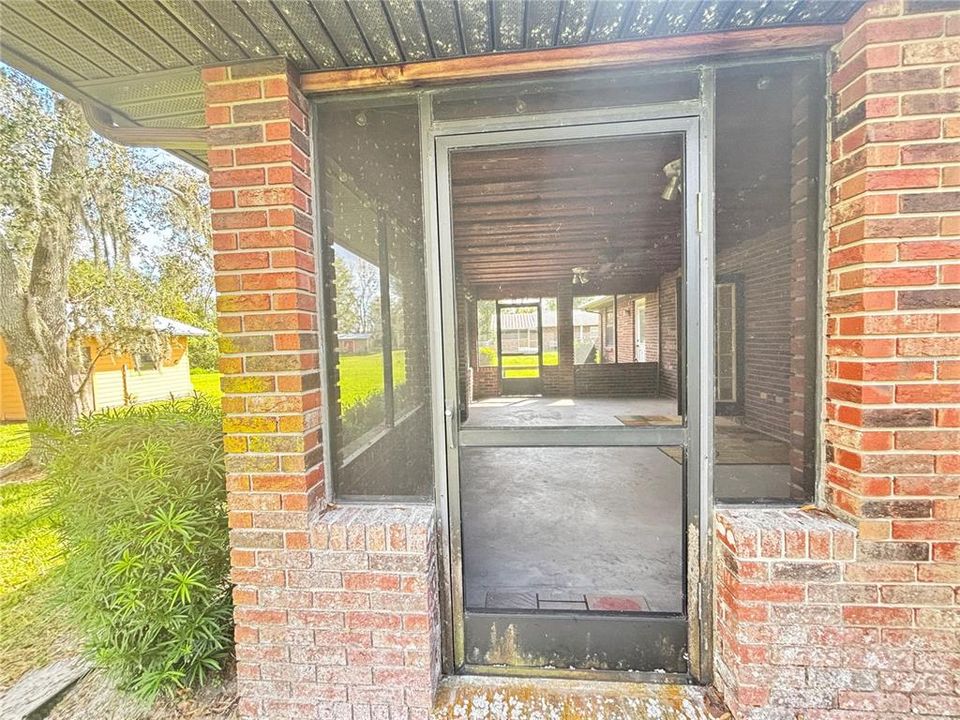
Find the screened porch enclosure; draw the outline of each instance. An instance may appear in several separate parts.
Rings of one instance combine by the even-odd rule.
[[[809,498],[813,467],[813,386],[803,381],[817,361],[804,339],[813,336],[816,283],[816,172],[809,158],[818,143],[816,62],[793,61],[717,67],[713,139],[705,140],[694,73],[679,71],[671,78],[610,74],[590,94],[567,93],[566,79],[553,86],[485,86],[384,98],[332,99],[318,106],[321,229],[323,240],[326,394],[336,496],[346,501],[429,496],[431,476],[449,515],[452,616],[464,631],[452,637],[457,667],[513,665],[686,673],[691,590],[688,568],[699,560],[690,533],[701,523],[702,484],[711,468],[713,498],[736,502],[785,501]],[[643,99],[681,104],[675,115],[633,119],[510,127],[509,119],[533,108],[552,114],[569,102],[642,104]],[[705,231],[701,194],[712,187],[713,226]],[[514,640],[527,654],[505,657],[500,652]],[[712,454],[701,453],[705,427],[712,435]],[[484,112],[504,128],[487,132]]]
[[[680,424],[683,413],[684,323],[682,260],[682,150],[678,136],[587,141],[563,146],[524,146],[459,151],[451,160],[452,223],[458,285],[458,348],[461,355],[461,413],[465,427],[506,427],[594,425],[643,427]],[[811,236],[814,170],[808,152],[816,141],[817,124],[809,115],[816,102],[816,85],[808,63],[776,63],[725,69],[718,71],[715,161],[714,396],[715,496],[731,500],[787,500],[805,497],[811,488],[814,396],[808,377],[816,355],[803,341],[814,336],[817,260]]]

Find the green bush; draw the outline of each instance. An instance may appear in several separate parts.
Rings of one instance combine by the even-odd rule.
[[[216,329],[206,328],[210,334],[204,336],[192,337],[188,339],[189,359],[191,368],[201,370],[216,371],[218,367],[219,352],[218,347],[218,339]]]
[[[197,397],[187,400],[109,411],[83,418],[75,432],[45,435],[54,454],[47,470],[52,510],[67,553],[62,579],[63,598],[95,661],[114,675],[122,687],[144,698],[202,682],[209,673],[221,670],[232,644],[232,607],[228,580],[229,560],[222,436],[219,412],[205,399]]]

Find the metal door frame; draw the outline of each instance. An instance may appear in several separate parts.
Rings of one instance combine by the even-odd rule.
[[[537,392],[526,392],[514,393],[518,395],[533,395],[542,393],[543,383],[542,371],[543,365],[542,356],[543,352],[542,319],[542,297],[537,302],[507,303],[497,300],[495,305],[497,353],[499,368],[499,379],[502,395],[503,393],[505,380],[512,381],[511,384],[521,386],[525,385],[522,381],[526,380],[528,385],[531,389],[536,388]],[[510,379],[505,376],[506,366],[503,360],[504,355],[502,341],[501,313],[504,309],[526,307],[535,308],[537,316],[537,338],[538,342],[537,361],[537,376],[534,382],[530,382],[531,378],[520,378]],[[529,353],[505,353],[509,356],[528,357]]]
[[[432,236],[428,244],[429,310],[433,324],[443,331],[432,338],[435,426],[446,442],[437,444],[437,499],[441,517],[441,603],[444,608],[444,670],[450,672],[567,676],[662,682],[708,682],[712,676],[710,560],[712,517],[712,399],[713,357],[711,316],[713,311],[712,197],[712,114],[706,110],[711,104],[685,102],[621,111],[605,123],[595,112],[569,113],[513,118],[490,132],[487,120],[433,123],[429,93],[421,96],[422,165],[425,194],[425,223]],[[687,448],[685,501],[687,552],[685,560],[688,672],[675,674],[636,672],[626,673],[467,666],[465,662],[462,557],[459,485],[459,398],[456,338],[456,304],[452,238],[449,154],[452,149],[522,143],[656,134],[683,131],[685,152],[684,235],[685,305],[699,312],[687,314],[684,335],[688,357],[699,358],[695,366],[687,365],[687,428],[542,428],[522,434],[490,428],[470,432],[464,445],[598,445],[608,446],[678,444]],[[712,69],[701,69],[705,96],[712,98]]]

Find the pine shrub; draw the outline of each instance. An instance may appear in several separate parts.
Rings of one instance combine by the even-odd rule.
[[[62,597],[95,662],[116,677],[121,686],[146,699],[182,686],[196,685],[223,667],[232,645],[232,617],[222,435],[220,412],[202,397],[150,406],[112,410],[83,418],[74,432],[46,435],[53,457],[47,469],[52,511],[66,550]]]

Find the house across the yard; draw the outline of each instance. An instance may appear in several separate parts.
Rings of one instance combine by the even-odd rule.
[[[531,715],[597,717],[609,706],[559,710],[547,699],[578,687],[591,698],[656,695],[676,702],[659,717],[704,717],[684,703],[714,685],[738,720],[911,720],[960,717],[960,155],[960,7],[944,0],[623,2],[499,0],[79,3],[67,14],[58,3],[23,1],[4,9],[3,59],[82,101],[98,129],[120,141],[163,146],[209,171],[221,343],[240,707],[244,719],[490,717],[521,702]],[[359,317],[376,341],[360,347]]]
[[[84,388],[85,407],[89,412],[130,404],[141,403],[191,395],[193,391],[190,375],[188,338],[206,335],[207,331],[169,318],[158,317],[154,324],[163,341],[164,350],[156,356],[146,353],[131,355],[127,353],[115,353],[103,348],[96,338],[89,338],[83,341],[81,349],[85,363],[93,362],[93,371]],[[0,421],[25,421],[26,415],[15,373],[7,362],[6,344],[0,338]]]
[[[342,354],[364,354],[370,352],[373,344],[371,333],[357,332],[343,333],[339,336],[340,343],[339,347]]]

